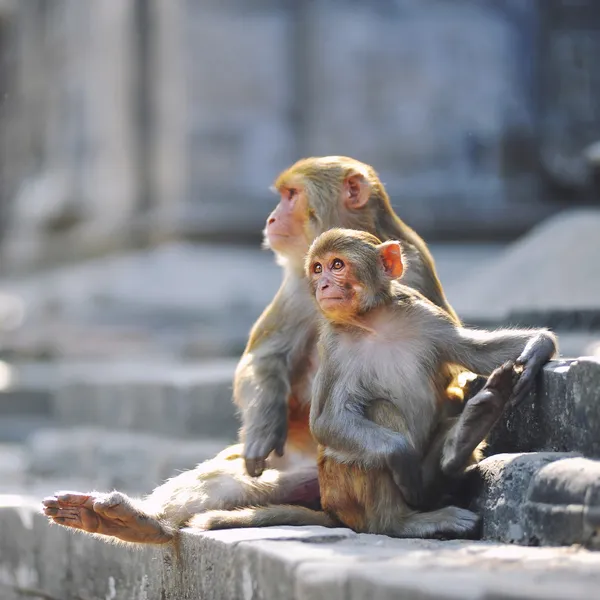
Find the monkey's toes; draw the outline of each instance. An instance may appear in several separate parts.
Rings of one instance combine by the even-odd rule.
[[[90,500],[89,495],[65,493],[60,493],[55,496],[45,498],[42,502],[43,508],[43,512],[51,521],[62,526],[80,529],[93,533],[97,532],[99,528],[100,522],[99,518],[88,505],[90,504]]]
[[[90,493],[83,493],[67,491],[61,491],[56,493],[54,497],[56,500],[59,506],[64,507],[70,506],[83,507],[90,509],[92,508],[95,497],[95,495]]]
[[[452,537],[465,538],[474,538],[479,536],[481,524],[481,517],[475,513],[467,509],[451,506],[447,510],[452,514],[452,518],[448,528],[448,532]]]
[[[519,375],[516,371],[514,362],[508,361],[493,371],[488,380],[485,386],[486,390],[495,392],[500,395],[505,399],[508,400],[519,377]]]

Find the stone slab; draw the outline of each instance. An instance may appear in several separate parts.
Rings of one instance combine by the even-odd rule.
[[[29,498],[1,497],[0,505],[0,585],[15,596],[26,594],[53,600],[106,599],[184,600],[201,598],[205,600],[356,600],[367,597],[379,600],[397,598],[443,600],[558,599],[587,600],[594,598],[600,585],[600,555],[578,547],[560,548],[529,548],[493,543],[457,541],[394,540],[384,536],[358,535],[345,529],[301,528],[286,527],[201,533],[183,532],[179,557],[167,548],[147,547],[137,551],[48,525]]]

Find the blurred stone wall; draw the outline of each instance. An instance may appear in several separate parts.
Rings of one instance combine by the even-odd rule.
[[[560,187],[560,199],[578,203],[585,197],[587,165],[581,162],[584,146],[600,138],[597,59],[600,36],[600,3],[590,0],[312,0],[18,0],[6,18],[1,35],[8,68],[4,74],[2,174],[6,226],[0,258],[7,273],[184,235],[221,239],[255,239],[274,200],[267,189],[278,171],[303,155],[348,154],[373,164],[382,176],[401,215],[427,236],[471,237],[517,234],[558,208],[546,201]]]

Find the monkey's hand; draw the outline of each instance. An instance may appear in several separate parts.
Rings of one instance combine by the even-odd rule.
[[[544,365],[549,361],[556,351],[556,345],[554,339],[548,335],[540,335],[527,345],[523,352],[515,362],[515,371],[519,374],[519,378],[514,388],[511,400],[511,404],[515,406],[519,405],[535,388],[536,379]]]
[[[287,437],[287,409],[282,415],[278,415],[275,419],[271,418],[268,423],[264,423],[261,427],[256,427],[246,432],[245,437],[244,455],[246,470],[251,477],[257,477],[262,474],[266,466],[266,461],[271,452],[275,451],[278,456],[283,456],[284,452],[284,447]]]
[[[415,450],[404,444],[387,457],[387,463],[388,467],[391,471],[394,481],[402,493],[407,503],[413,507],[417,507],[423,505],[424,495],[424,490],[421,463],[421,458]]]

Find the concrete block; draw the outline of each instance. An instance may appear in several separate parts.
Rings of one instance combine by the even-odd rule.
[[[540,379],[536,393],[517,407],[507,410],[488,438],[488,455],[510,452],[577,452],[590,457],[600,457],[600,359],[591,357],[584,357],[576,359],[550,362]]]

